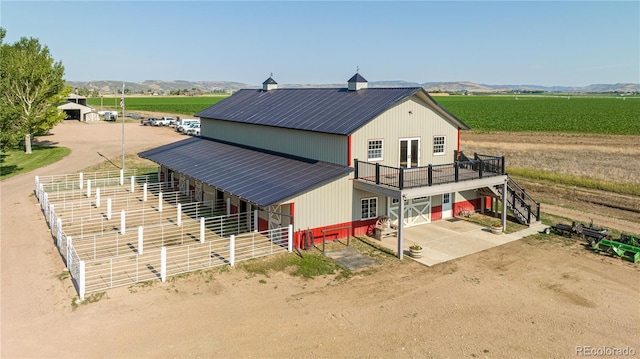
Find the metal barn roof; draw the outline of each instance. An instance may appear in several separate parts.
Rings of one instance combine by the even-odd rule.
[[[299,194],[306,192],[352,172],[352,168],[309,159],[297,158],[275,153],[270,153],[206,139],[194,137],[139,153],[140,157],[145,158],[208,184],[261,207],[265,207],[280,203]]]
[[[345,88],[305,88],[265,90],[246,89],[240,90],[231,96],[196,114],[198,117],[278,127],[343,135],[347,135],[352,133],[392,106],[419,92],[424,91],[419,87],[409,87],[405,88],[369,88],[356,91],[349,91]]]

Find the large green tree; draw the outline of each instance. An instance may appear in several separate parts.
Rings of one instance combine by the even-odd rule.
[[[31,154],[31,142],[34,134],[46,132],[65,118],[65,113],[56,107],[65,101],[71,91],[70,86],[65,86],[64,76],[64,68],[60,62],[54,62],[47,46],[42,46],[38,40],[33,38],[22,38],[13,44],[4,43],[5,30],[0,27],[0,149],[5,150],[16,147],[21,139],[25,139],[25,151]]]

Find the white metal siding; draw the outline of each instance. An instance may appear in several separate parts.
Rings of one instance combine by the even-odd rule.
[[[440,116],[418,98],[414,96],[385,112],[361,128],[352,135],[352,150],[353,158],[362,161],[367,161],[368,140],[383,138],[383,160],[379,163],[395,167],[399,166],[399,140],[405,138],[420,138],[420,166],[425,166],[429,164],[442,164],[454,162],[453,152],[457,147],[457,127]],[[445,149],[445,155],[433,156],[433,137],[440,135],[446,136]]]
[[[338,135],[273,127],[202,118],[201,133],[202,137],[221,140],[302,157],[343,165],[347,165],[347,137]]]

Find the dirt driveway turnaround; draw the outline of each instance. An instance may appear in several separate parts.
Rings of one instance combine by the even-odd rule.
[[[305,281],[282,273],[253,277],[238,269],[197,273],[159,283],[113,289],[97,302],[73,306],[76,294],[69,279],[61,279],[64,268],[32,192],[35,172],[1,181],[1,358],[211,358],[272,357],[276,358],[357,357],[457,358],[466,357],[510,358],[573,357],[581,350],[626,350],[640,356],[640,314],[638,310],[640,266],[585,251],[577,242],[549,237],[521,240],[429,268],[408,260],[386,264],[339,281],[330,276]],[[69,158],[37,171],[37,175],[70,173],[103,161],[98,152],[112,159],[120,154],[120,126],[112,124],[85,124],[70,122],[57,126],[48,139],[73,149]],[[167,129],[127,124],[126,150],[132,152],[184,138]]]

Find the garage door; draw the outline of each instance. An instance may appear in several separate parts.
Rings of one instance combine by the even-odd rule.
[[[423,224],[431,222],[430,218],[431,210],[431,199],[428,195],[427,197],[420,197],[407,200],[405,204],[404,223],[404,227],[409,227]],[[388,211],[390,217],[393,223],[397,225],[398,217],[398,200],[396,199],[388,198],[387,202],[389,206]]]

